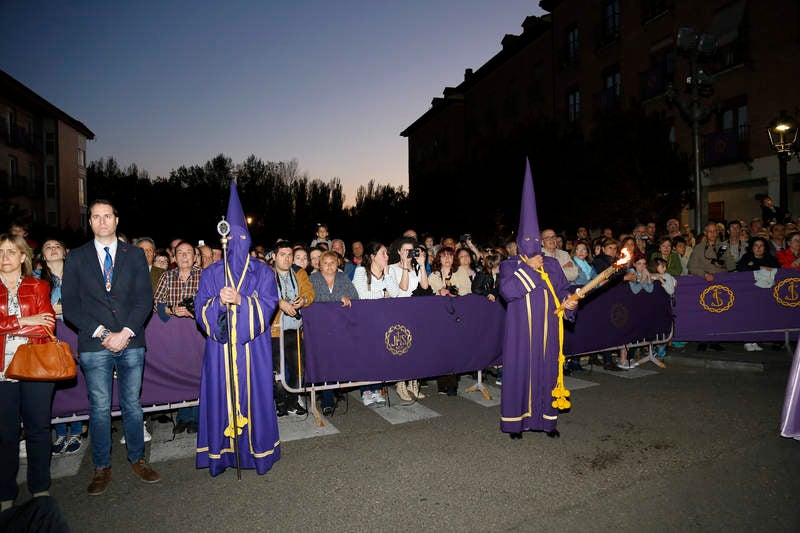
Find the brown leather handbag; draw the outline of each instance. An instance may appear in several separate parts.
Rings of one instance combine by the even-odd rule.
[[[5,377],[22,381],[56,381],[72,379],[76,378],[76,365],[69,346],[66,342],[60,341],[50,332],[50,341],[42,344],[33,344],[29,342],[18,347],[5,373]]]

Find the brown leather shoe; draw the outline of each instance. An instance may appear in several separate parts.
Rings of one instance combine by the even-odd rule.
[[[156,483],[160,481],[160,474],[149,466],[143,457],[136,462],[132,464],[132,472],[144,482],[147,483]]]
[[[105,492],[110,482],[111,476],[110,468],[96,468],[91,482],[87,490],[88,494],[93,496],[95,495],[99,495]]]

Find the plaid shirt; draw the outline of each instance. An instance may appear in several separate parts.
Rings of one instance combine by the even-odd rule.
[[[182,282],[179,277],[179,271],[177,268],[167,271],[160,277],[157,288],[154,294],[154,302],[156,305],[163,303],[169,306],[174,306],[181,302],[184,298],[191,296],[195,296],[198,291],[199,281],[202,269],[193,265],[189,276],[185,282]]]

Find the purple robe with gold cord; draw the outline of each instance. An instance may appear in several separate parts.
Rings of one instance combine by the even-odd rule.
[[[508,305],[507,309],[503,347],[503,382],[501,396],[501,431],[511,433],[518,433],[524,431],[550,431],[556,429],[558,409],[552,406],[553,398],[552,392],[557,383],[559,348],[559,317],[553,313],[558,306],[546,282],[538,272],[526,264],[520,256],[513,256],[500,264],[499,290]],[[569,285],[557,260],[544,256],[544,268],[560,301],[570,294]],[[564,315],[571,320],[575,312],[566,310]]]
[[[232,305],[231,320],[236,382],[238,386],[238,405],[232,405],[229,386],[227,356],[227,330],[219,319],[226,311],[219,298],[220,289],[225,286],[224,262],[220,261],[211,265],[203,271],[195,301],[197,320],[207,337],[201,380],[199,422],[196,464],[198,468],[208,467],[212,476],[220,474],[227,468],[236,466],[233,442],[233,414],[237,413],[240,432],[238,439],[240,466],[245,469],[256,469],[259,474],[265,474],[280,457],[280,445],[276,413],[273,400],[273,383],[270,323],[278,298],[273,272],[267,265],[255,260],[246,260],[244,267],[233,274],[234,282],[242,299],[241,305]]]

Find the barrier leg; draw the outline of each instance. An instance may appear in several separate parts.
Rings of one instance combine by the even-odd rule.
[[[491,395],[488,390],[482,382],[482,370],[479,370],[477,374],[477,383],[474,385],[466,389],[466,392],[476,392],[474,391],[479,390],[488,401],[493,399]]]
[[[310,391],[310,401],[311,405],[310,408],[314,416],[316,423],[318,427],[323,427],[324,423],[320,414],[317,408],[316,399],[316,389],[312,387]]]
[[[638,361],[640,365],[644,363],[649,361],[653,363],[657,366],[661,368],[666,368],[666,364],[659,360],[654,354],[652,342],[647,347],[647,355]]]

